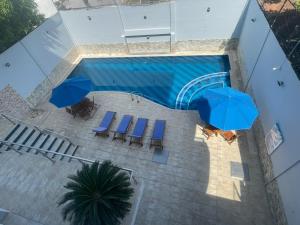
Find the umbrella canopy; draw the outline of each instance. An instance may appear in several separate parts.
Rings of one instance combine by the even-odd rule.
[[[73,105],[79,102],[93,89],[93,85],[91,81],[88,79],[78,76],[79,77],[75,77],[67,79],[61,84],[52,90],[52,95],[50,99],[50,102],[59,108],[65,107],[68,106]]]
[[[209,89],[204,93],[202,97],[198,108],[201,118],[206,122],[222,130],[235,130],[250,129],[257,116],[258,116],[258,112],[254,103],[252,99],[249,95],[228,87],[225,88]]]

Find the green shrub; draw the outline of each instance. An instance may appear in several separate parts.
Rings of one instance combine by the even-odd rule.
[[[109,161],[106,161],[101,164],[96,162],[91,165],[84,164],[81,170],[78,170],[76,174],[69,176],[70,181],[66,184],[65,188],[69,190],[62,198],[59,203],[59,205],[64,205],[62,212],[63,218],[64,220],[68,220],[73,225],[115,225],[120,224],[120,222],[130,210],[131,206],[129,199],[133,195],[133,191],[127,172],[122,172]]]

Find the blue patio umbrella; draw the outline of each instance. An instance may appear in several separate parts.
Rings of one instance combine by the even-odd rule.
[[[258,111],[252,99],[249,95],[228,87],[224,88],[209,89],[205,91],[199,102],[199,106],[198,110],[202,119],[209,124],[222,130],[238,130],[249,129],[252,125],[258,115]]]
[[[79,76],[67,79],[61,84],[52,90],[52,95],[49,101],[53,104],[59,108],[65,107],[68,106],[73,105],[79,102],[93,89],[93,85],[91,81],[88,79]]]

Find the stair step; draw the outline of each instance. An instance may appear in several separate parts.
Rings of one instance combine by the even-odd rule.
[[[27,141],[30,139],[33,134],[34,134],[35,130],[31,128],[28,128],[26,131],[18,141],[18,144],[25,145],[26,145]],[[17,149],[17,150],[21,150],[23,148],[22,146],[18,146]]]
[[[18,141],[26,131],[28,128],[27,126],[21,125],[8,140],[9,141],[13,143],[17,143]],[[10,150],[10,149],[13,145],[13,144],[9,146],[7,146],[6,150],[5,148],[6,151]]]
[[[47,152],[48,156],[52,158],[59,157],[60,161],[67,157],[68,162],[72,162],[72,159],[65,156],[57,156],[57,153],[61,153],[73,156],[75,155],[79,148],[79,146],[73,144],[67,140],[47,133],[43,133],[39,130],[33,127],[28,127],[22,124],[16,124],[9,132],[3,140],[9,142],[8,146],[0,142],[0,150],[8,150],[12,148],[16,143],[15,148],[17,150],[26,150],[26,152],[31,152],[32,148],[36,148],[35,150],[35,154],[39,154],[39,149],[50,151]],[[25,145],[23,146],[17,146],[20,145]]]
[[[28,142],[27,143],[28,147],[29,146],[26,151],[27,152],[28,152],[32,149],[29,147],[34,147],[42,135],[43,134],[38,131],[36,131],[32,136]]]
[[[16,124],[13,128],[5,138],[4,140],[7,141],[14,133],[20,126],[20,124]],[[0,147],[1,149],[2,145],[1,143]]]
[[[45,144],[50,137],[50,135],[48,134],[42,134],[39,138],[35,145],[33,147],[37,148],[41,148],[42,149]],[[35,153],[37,154],[38,153],[37,149]]]
[[[49,156],[53,158],[54,158],[56,154],[55,153],[59,152],[60,149],[64,142],[64,140],[62,139],[57,139],[57,140],[53,146],[52,145],[51,152],[53,152],[53,154],[50,154],[49,152]]]
[[[74,156],[79,147],[78,145],[77,145],[72,148],[74,149],[71,149],[72,154],[70,155]],[[68,162],[71,162],[72,160],[72,158],[69,158]]]
[[[50,135],[49,139],[48,139],[42,148],[43,149],[49,151],[51,151],[51,149],[57,140],[57,137],[53,136]],[[46,154],[48,154],[47,152]]]
[[[23,131],[26,126],[25,125],[17,124],[20,125],[16,127],[18,128],[12,130],[12,132],[4,139],[7,141],[13,142],[13,140],[15,140],[18,135]]]
[[[6,136],[3,140],[5,141],[9,141],[8,140],[16,131],[21,126],[20,124],[16,124]],[[3,143],[0,143],[0,151],[3,150],[7,147],[7,145]],[[3,146],[3,149],[2,148]]]
[[[73,147],[72,143],[68,142],[65,142],[64,146],[61,148],[61,153],[66,154],[67,154],[69,150],[71,147],[72,145]],[[63,160],[64,158],[64,156],[61,156],[60,160]]]

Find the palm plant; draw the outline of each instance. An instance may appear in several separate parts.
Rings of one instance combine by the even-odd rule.
[[[62,213],[64,221],[68,220],[73,225],[115,225],[120,224],[121,221],[129,211],[131,207],[129,200],[133,193],[133,189],[131,186],[128,174],[125,172],[121,172],[119,167],[114,166],[110,161],[106,161],[101,164],[97,161],[91,165],[84,164],[81,170],[78,170],[75,175],[68,176],[70,180],[65,186],[69,191],[63,195],[58,204],[63,206]]]

